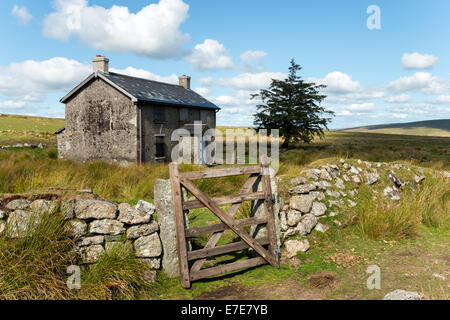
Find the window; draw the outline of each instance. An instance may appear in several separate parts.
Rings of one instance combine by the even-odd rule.
[[[202,123],[203,124],[207,124],[208,116],[208,111],[206,110],[202,110],[200,111],[200,115]]]
[[[179,109],[180,115],[180,120],[181,122],[185,122],[188,121],[189,117],[189,110],[186,108],[181,108]]]
[[[166,122],[166,108],[164,107],[159,106],[155,106],[153,107],[154,113],[154,123],[162,123]]]
[[[166,145],[164,139],[166,137],[162,136],[156,136],[155,139],[156,139],[155,148],[155,158],[159,159],[167,157],[166,156]]]

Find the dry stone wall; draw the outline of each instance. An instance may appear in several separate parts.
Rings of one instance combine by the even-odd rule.
[[[16,199],[8,202],[0,212],[0,234],[7,232],[6,236],[13,238],[23,237],[34,229],[41,221],[43,215],[61,212],[67,221],[68,230],[75,241],[81,264],[91,264],[97,262],[102,255],[112,249],[120,242],[125,242],[135,253],[138,258],[155,270],[160,269],[161,262],[162,248],[159,232],[159,225],[153,218],[155,208],[153,204],[140,200],[134,207],[125,202],[117,205],[109,201],[94,199],[76,199],[64,201],[39,199],[35,200],[21,199]]]

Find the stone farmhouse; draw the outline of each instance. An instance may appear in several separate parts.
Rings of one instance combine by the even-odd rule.
[[[193,122],[201,121],[203,131],[216,128],[216,113],[221,109],[189,88],[191,78],[184,75],[179,78],[179,85],[165,83],[109,72],[109,59],[98,55],[93,61],[93,73],[60,100],[65,106],[65,127],[56,132],[58,139],[58,157],[62,159],[70,159],[81,162],[99,159],[104,159],[122,163],[166,162],[171,161],[170,157],[173,147],[179,142],[170,140],[174,130],[180,128],[187,128],[193,135]]]

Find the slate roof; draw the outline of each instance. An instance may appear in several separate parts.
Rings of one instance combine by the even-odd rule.
[[[192,90],[186,89],[182,86],[155,81],[111,72],[105,73],[97,70],[97,73],[92,74],[87,80],[97,75],[101,78],[112,84],[136,101],[146,101],[164,103],[219,110],[220,108]],[[83,82],[62,99],[61,102],[65,102],[70,96],[80,89],[85,82]]]

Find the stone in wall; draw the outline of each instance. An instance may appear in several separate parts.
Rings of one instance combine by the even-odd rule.
[[[152,234],[152,235],[139,238],[134,242],[134,247],[136,252],[136,256],[142,258],[151,258],[160,256],[162,252],[162,249],[160,240],[157,234]]]
[[[156,221],[152,221],[151,223],[134,226],[131,226],[127,231],[126,236],[127,234],[127,239],[136,239],[140,237],[149,235],[159,230],[159,226],[157,222]]]
[[[116,220],[107,219],[104,219],[100,220],[96,220],[92,221],[89,225],[89,233],[92,234],[117,235],[124,233],[125,229],[123,223],[120,222]]]
[[[150,222],[150,221],[152,217],[149,213],[139,210],[134,207],[133,207],[127,203],[123,203],[119,205],[119,212],[118,220],[123,223],[131,225],[141,224]]]
[[[77,200],[75,204],[74,211],[77,218],[82,219],[115,219],[117,215],[117,206],[111,202],[102,200],[96,200],[85,199],[81,200]]]

